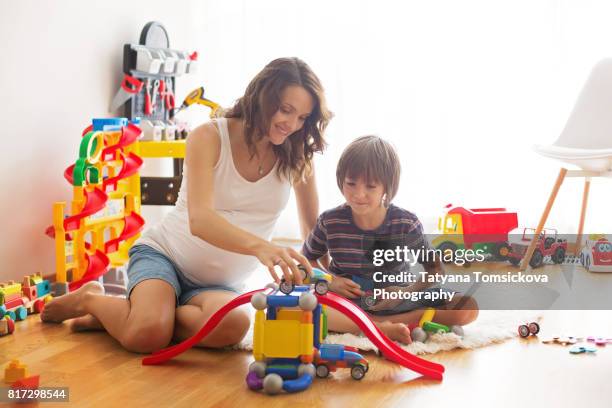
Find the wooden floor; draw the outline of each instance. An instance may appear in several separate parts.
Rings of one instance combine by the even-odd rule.
[[[31,316],[26,321],[18,323],[14,334],[0,338],[0,364],[4,367],[12,358],[18,358],[29,367],[31,373],[40,374],[41,387],[69,387],[71,404],[82,406],[181,406],[253,407],[263,403],[270,408],[277,406],[308,407],[321,406],[342,407],[346,406],[477,407],[523,406],[528,407],[612,407],[612,396],[608,389],[612,380],[612,345],[598,348],[596,355],[570,355],[568,347],[542,344],[536,337],[526,340],[515,338],[504,343],[473,350],[455,350],[426,357],[446,366],[445,380],[441,383],[420,379],[410,380],[413,374],[369,353],[371,368],[363,382],[354,381],[345,373],[337,373],[330,379],[316,381],[308,391],[291,395],[267,396],[247,390],[244,379],[252,356],[247,352],[192,350],[163,366],[142,367],[141,356],[126,352],[109,336],[102,332],[71,333],[66,325],[42,324],[37,316]],[[612,336],[612,311],[566,311],[546,313],[541,323],[542,337],[563,334]],[[49,406],[67,404],[43,404]]]

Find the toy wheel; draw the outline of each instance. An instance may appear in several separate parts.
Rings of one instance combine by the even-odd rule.
[[[543,265],[543,256],[542,252],[538,249],[536,249],[533,254],[529,263],[529,265],[533,268],[537,268]]]
[[[325,295],[329,290],[329,285],[327,281],[321,280],[322,281],[318,281],[315,285],[315,292],[320,295]]]
[[[555,239],[552,237],[547,237],[544,242],[544,247],[547,249],[551,247],[555,242]]]
[[[14,332],[15,328],[15,322],[7,316],[5,319],[7,323],[7,328],[8,334],[12,334]]]
[[[377,302],[373,295],[369,295],[364,298],[364,303],[368,309],[376,305]]]
[[[355,380],[362,380],[366,374],[366,370],[364,366],[360,364],[356,365],[351,368],[351,377]]]
[[[12,310],[8,311],[7,310],[6,316],[8,316],[11,320],[16,321],[16,315],[14,311]]]
[[[517,266],[520,264],[521,260],[520,258],[511,257],[507,257],[508,260],[512,265]]]
[[[21,306],[22,307],[17,308],[15,312],[16,312],[16,321],[21,321],[26,319],[27,317],[27,310],[25,307]]]
[[[510,246],[506,243],[505,242],[498,244],[496,247],[495,254],[498,259],[502,260],[506,260],[508,256],[508,255],[511,251],[511,250]]]
[[[294,287],[294,284],[283,279],[281,282],[279,287],[281,292],[288,295],[289,294],[293,291]]]
[[[531,322],[528,326],[529,332],[534,335],[538,334],[540,330],[540,328],[539,324],[535,322]]]
[[[448,263],[453,262],[455,254],[456,249],[457,251],[457,246],[454,244],[450,242],[443,242],[438,248],[441,252],[443,256],[442,258],[443,262]]]
[[[552,258],[552,261],[556,264],[562,264],[565,259],[565,249],[561,247],[557,248],[551,258]]]
[[[306,268],[302,265],[300,265],[302,264],[298,265],[298,269],[301,273],[302,280],[305,280],[308,275]]]
[[[518,335],[519,333],[520,337],[525,338],[529,336],[530,332],[530,330],[528,326],[526,325],[520,325],[518,328]]]
[[[324,364],[318,364],[316,368],[316,376],[320,378],[327,378],[329,375],[329,368]]]
[[[41,313],[45,305],[44,301],[41,299],[39,299],[34,302],[34,312],[37,313]]]

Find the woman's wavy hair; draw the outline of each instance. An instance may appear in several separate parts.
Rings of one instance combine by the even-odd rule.
[[[304,123],[301,129],[290,135],[282,145],[274,145],[273,150],[279,162],[277,168],[277,177],[283,176],[292,182],[303,179],[312,169],[312,160],[315,152],[322,152],[327,144],[323,136],[325,130],[333,115],[327,107],[323,88],[319,79],[305,62],[298,58],[292,57],[273,60],[260,72],[255,76],[246,89],[245,94],[235,102],[236,103],[223,114],[227,118],[238,118],[245,121],[245,136],[248,149],[253,158],[256,153],[255,143],[267,135],[269,131],[271,118],[279,109],[283,90],[288,86],[297,85],[302,87],[310,93],[314,101],[313,110]]]

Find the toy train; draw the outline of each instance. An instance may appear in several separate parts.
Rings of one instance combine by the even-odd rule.
[[[42,277],[42,273],[37,273],[33,275],[25,276],[22,283],[16,283],[12,280],[7,283],[0,283],[0,336],[10,334],[14,331],[14,322],[24,320],[28,314],[40,313],[46,304],[52,299],[50,282]]]

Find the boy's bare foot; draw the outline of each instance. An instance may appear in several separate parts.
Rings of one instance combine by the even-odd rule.
[[[96,317],[88,313],[87,315],[75,318],[70,320],[70,329],[74,332],[86,331],[105,330],[104,326],[101,323]]]
[[[83,316],[87,313],[83,308],[83,300],[84,296],[90,293],[102,295],[105,292],[103,287],[98,281],[92,281],[85,284],[80,288],[75,291],[59,297],[55,298],[45,306],[41,314],[41,320],[45,322],[51,322],[60,323],[65,320]]]
[[[383,322],[377,323],[378,326],[381,330],[384,333],[391,339],[399,342],[404,344],[408,344],[413,343],[410,334],[410,330],[406,324],[400,323],[395,323],[388,321]]]

